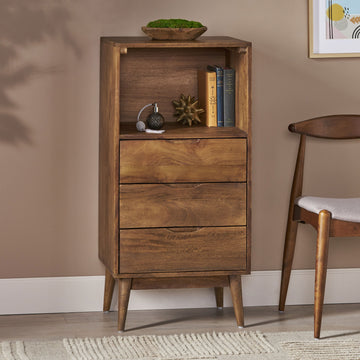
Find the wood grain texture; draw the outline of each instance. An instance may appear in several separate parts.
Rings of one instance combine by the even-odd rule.
[[[104,296],[103,311],[106,312],[110,310],[113,293],[115,284],[115,280],[110,272],[106,269],[105,276]]]
[[[243,310],[242,291],[241,276],[239,275],[230,275],[229,277],[229,281],[231,293],[234,309],[237,325],[239,327],[244,327],[244,315]]]
[[[118,291],[119,289],[118,302],[118,331],[122,333],[125,329],[125,323],[126,319],[129,300],[132,283],[132,279],[126,278],[120,278],[118,281],[119,286]]]
[[[228,48],[226,52],[226,65],[235,69],[235,95],[236,99],[235,104],[235,126],[247,133],[247,212],[247,224],[250,224],[247,228],[247,238],[251,240],[251,188],[252,190],[251,182],[252,154],[251,103],[252,102],[251,95],[252,57],[252,47],[250,42],[247,46],[241,46],[237,48]],[[248,241],[248,257],[247,261],[249,269],[251,265],[251,241]]]
[[[344,221],[336,219],[332,219],[330,226],[330,237],[356,237],[360,236],[360,223]],[[318,214],[308,211],[296,205],[294,212],[294,217],[297,221],[301,221],[311,225],[317,230],[318,226]]]
[[[295,123],[289,125],[289,130],[296,133],[303,134],[310,136],[322,138],[335,139],[356,139],[360,138],[360,115],[352,115],[348,114],[346,115],[331,115],[322,117],[318,117],[311,119]]]
[[[176,123],[166,122],[164,128],[165,132],[161,134],[148,133],[144,132],[138,132],[132,119],[129,120],[133,122],[121,122],[121,127],[120,140],[161,140],[184,139],[217,139],[240,138],[246,138],[248,137],[247,133],[236,127],[229,127],[209,128],[204,125],[195,125],[191,127]]]
[[[227,37],[202,37],[194,41],[153,41],[143,37],[102,37],[100,128],[99,254],[108,271],[105,299],[107,309],[114,278],[119,280],[119,331],[124,329],[130,289],[190,287],[216,287],[217,305],[221,304],[221,289],[228,284],[231,275],[233,300],[238,324],[243,324],[240,274],[250,273],[251,173],[251,77],[251,43]],[[232,128],[208,128],[204,125],[190,128],[178,125],[173,115],[172,100],[179,98],[181,93],[197,97],[197,71],[210,64],[227,65],[236,69],[236,126]],[[139,108],[155,101],[159,102],[159,110],[165,117],[165,134],[149,134],[136,131],[135,122]]]
[[[246,139],[228,139],[224,141],[223,139],[194,139],[192,140],[169,140],[165,141],[161,140],[147,141],[137,140],[120,142],[120,183],[164,183],[187,182],[242,182],[246,181],[246,155]]]
[[[317,244],[315,278],[314,337],[319,339],[320,333],[325,287],[327,267],[329,236],[337,237],[360,236],[360,223],[349,222],[336,219],[331,219],[331,213],[325,209],[321,210],[319,214],[308,211],[295,204],[295,199],[302,195],[303,175],[304,170],[305,148],[305,144],[306,136],[310,136],[328,139],[356,139],[360,138],[360,115],[330,115],[315,118],[295,123],[289,125],[289,131],[300,134],[300,142],[290,199],[288,218],[284,251],[282,276],[279,305],[279,310],[284,310],[286,297],[295,247],[297,227],[298,222],[312,225],[317,231]]]
[[[192,276],[191,277],[161,278],[134,278],[132,282],[132,289],[135,290],[158,289],[167,289],[190,288],[209,288],[217,286],[221,286],[225,287],[228,286],[228,276],[204,276],[200,277]]]
[[[122,121],[127,119],[131,120],[135,123],[138,112],[144,105],[151,103],[157,102],[159,106],[159,111],[164,117],[166,122],[176,122],[174,115],[174,108],[171,101],[179,99],[180,94],[189,95],[197,97],[198,92],[197,83],[197,71],[206,68],[207,64],[215,63],[224,66],[225,56],[224,48],[165,48],[163,47],[155,50],[146,48],[136,49],[128,49],[127,55],[122,58],[120,84],[121,91],[120,108],[120,114]],[[146,119],[148,111],[144,111],[141,117],[142,121]]]
[[[212,227],[210,228],[179,228],[133,229],[120,231],[120,273],[169,272],[202,271],[227,270],[242,270],[246,269],[246,227]]]
[[[235,48],[252,46],[250,42],[241,40],[234,38],[226,36],[202,36],[194,41],[153,41],[147,37],[143,36],[144,37],[101,37],[102,41],[116,47],[131,49],[134,48],[150,48],[154,49],[161,48],[226,48],[236,47]]]
[[[232,48],[227,50],[226,57],[227,66],[235,69],[235,73],[236,77],[235,82],[235,96],[237,101],[235,101],[235,123],[237,127],[248,133],[249,132],[251,113],[251,66],[252,48],[250,46],[245,48]]]
[[[119,50],[101,41],[100,74],[100,113],[99,136],[99,257],[106,267],[114,274],[118,273],[118,202],[119,190],[118,186],[119,180],[119,104],[120,55]]]
[[[294,255],[298,223],[294,218],[294,207],[295,199],[302,195],[303,179],[304,171],[305,149],[306,139],[305,135],[301,135],[300,140],[297,157],[292,186],[290,197],[286,232],[283,256],[282,271],[280,291],[279,308],[280,311],[284,311],[287,294],[291,271]]]
[[[120,185],[120,228],[138,228],[190,226],[223,226],[246,225],[246,183],[200,183],[198,184],[146,184]]]
[[[252,207],[251,208],[252,200],[252,125],[251,127],[252,109],[251,87],[252,81],[252,47],[250,43],[246,48],[246,51],[240,51],[240,57],[234,65],[234,67],[238,69],[239,76],[238,85],[239,89],[238,96],[238,105],[236,126],[246,132],[248,136],[247,139],[247,215],[247,240],[248,238],[247,247],[247,265],[250,272],[251,265],[251,240]]]
[[[331,213],[323,209],[319,214],[318,230],[317,243],[316,254],[315,277],[314,307],[314,337],[319,339],[320,335],[322,316],[323,306],[325,291],[325,287],[327,271],[328,254],[329,242],[329,234],[331,218]]]
[[[169,40],[182,41],[193,40],[203,34],[208,28],[204,26],[196,28],[184,28],[180,29],[174,28],[156,28],[152,27],[142,26],[141,28],[143,32],[154,40],[165,40],[165,41]]]
[[[223,308],[223,287],[215,287],[214,289],[215,295],[217,309],[218,307],[219,309]]]
[[[117,279],[122,278],[141,278],[148,279],[152,278],[156,279],[161,278],[171,278],[188,277],[188,278],[205,276],[204,277],[212,276],[210,277],[217,276],[242,275],[249,274],[249,272],[246,268],[245,270],[225,270],[227,271],[222,270],[202,271],[193,271],[171,272],[165,272],[167,273],[159,272],[155,272],[133,273],[123,273],[113,277]]]

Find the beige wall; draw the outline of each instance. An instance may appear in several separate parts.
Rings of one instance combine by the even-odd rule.
[[[209,29],[206,35],[227,35],[253,41],[253,223],[252,270],[280,269],[288,197],[298,138],[286,131],[288,123],[319,115],[334,113],[360,113],[360,59],[342,59],[308,60],[307,55],[307,1],[229,0],[174,1],[104,0],[53,1],[39,0],[35,2],[2,0],[0,4],[0,141],[0,278],[23,277],[93,275],[103,274],[103,268],[97,257],[98,118],[99,40],[100,35],[141,35],[140,27],[153,19],[164,17],[179,17],[202,21]],[[308,151],[314,150],[306,166],[305,190],[322,195],[359,195],[360,174],[358,157],[360,144],[354,141],[347,144],[337,143],[329,150],[321,140],[310,141]],[[360,242],[355,239],[332,240],[330,252],[330,267],[360,267]],[[315,233],[311,228],[302,227],[295,262],[296,268],[309,268],[313,266]],[[346,168],[348,176],[342,175]],[[323,155],[325,162],[320,164]]]

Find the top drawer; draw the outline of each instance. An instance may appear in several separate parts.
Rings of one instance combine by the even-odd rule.
[[[185,140],[128,140],[120,141],[120,183],[163,183],[186,182],[241,182],[246,181],[246,139],[187,139]]]

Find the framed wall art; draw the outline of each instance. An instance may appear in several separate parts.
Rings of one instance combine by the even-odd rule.
[[[332,57],[360,57],[360,0],[309,0],[309,58]]]

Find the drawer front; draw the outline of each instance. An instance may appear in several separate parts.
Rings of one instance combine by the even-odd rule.
[[[225,226],[246,225],[246,183],[207,183],[205,184],[144,184],[120,185],[120,228],[139,228],[162,227],[189,226]]]
[[[205,227],[203,228],[184,228],[136,229],[120,230],[120,273],[170,272],[189,271],[246,270],[246,227]]]
[[[246,181],[246,139],[193,139],[191,140],[154,140],[138,141],[134,140],[120,141],[120,183],[163,183],[186,182],[239,182]]]

